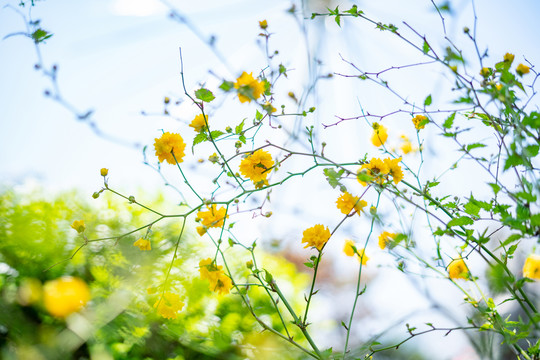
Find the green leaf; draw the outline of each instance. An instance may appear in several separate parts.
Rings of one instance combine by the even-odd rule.
[[[313,268],[314,266],[312,262],[305,262],[304,265],[309,268]]]
[[[456,113],[454,112],[447,118],[443,124],[443,127],[446,129],[450,129],[452,127],[455,117]]]
[[[332,188],[336,188],[339,185],[341,185],[339,181],[341,179],[341,175],[343,175],[344,171],[343,169],[340,169],[337,173],[334,169],[330,168],[325,168],[323,171],[325,175],[327,178],[327,180],[332,187]]]
[[[258,121],[262,120],[263,116],[262,112],[261,114],[257,109],[256,112],[256,120],[260,120]]]
[[[447,227],[459,226],[470,225],[471,225],[475,222],[470,217],[464,216],[460,216],[462,217],[452,219],[448,222]]]
[[[50,38],[54,34],[51,34],[44,30],[40,28],[39,28],[31,34],[31,36],[35,43],[40,43]]]
[[[488,183],[488,185],[490,185],[495,195],[497,195],[497,194],[501,189],[501,188],[498,184],[494,183]]]
[[[464,211],[468,214],[472,216],[478,217],[480,209],[481,208],[472,202],[470,200],[468,203],[464,205]]]
[[[200,133],[196,135],[193,141],[192,147],[200,143],[208,140],[207,135],[204,133]]]
[[[538,145],[530,145],[526,146],[523,152],[524,155],[528,157],[535,157],[538,155],[540,148],[540,146]]]
[[[231,90],[234,86],[234,83],[229,81],[225,81],[218,87],[221,89],[227,92]]]
[[[337,23],[340,28],[341,26],[340,21],[341,17],[342,16],[338,15],[335,17],[335,22]]]
[[[468,152],[473,149],[478,148],[486,147],[486,145],[481,143],[472,143],[474,144],[470,144],[466,146],[466,148],[467,152]]]
[[[243,130],[244,125],[245,123],[245,119],[243,119],[240,124],[235,127],[235,134],[240,134]]]
[[[423,49],[423,53],[426,54],[429,52],[430,48],[430,47],[426,40],[424,38]]]
[[[431,105],[432,101],[432,97],[431,94],[427,96],[424,102],[424,106],[427,106]]]
[[[203,88],[201,88],[197,90],[196,89],[195,94],[196,98],[204,102],[210,102],[215,99],[215,97],[212,92],[207,89]]]
[[[215,131],[211,131],[210,135],[213,140],[215,140],[220,137],[220,136],[224,134],[223,132],[218,130],[213,130]]]
[[[285,76],[286,78],[287,76],[286,70],[287,71],[286,67],[282,64],[280,64],[279,67],[279,74],[284,74]]]
[[[509,168],[514,167],[518,165],[522,165],[523,163],[523,159],[519,156],[516,154],[512,154],[506,159],[504,167],[504,170],[508,170]]]

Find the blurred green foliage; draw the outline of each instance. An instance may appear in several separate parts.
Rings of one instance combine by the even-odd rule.
[[[238,296],[231,294],[220,297],[208,289],[208,282],[200,279],[197,267],[200,259],[213,256],[212,248],[201,242],[201,238],[188,231],[180,238],[179,255],[173,263],[168,281],[164,284],[166,274],[170,266],[180,226],[173,221],[156,224],[149,235],[152,245],[152,251],[141,251],[132,243],[146,234],[146,230],[115,240],[95,241],[82,248],[73,259],[66,261],[85,239],[69,226],[75,220],[85,219],[87,239],[119,236],[147,223],[152,215],[131,204],[105,195],[91,205],[76,192],[63,193],[49,200],[40,192],[21,194],[9,189],[0,193],[0,315],[0,359],[206,359],[269,358],[292,359],[300,356],[281,339],[261,332],[261,328]],[[65,275],[81,277],[90,287],[92,296],[85,309],[64,319],[55,318],[48,314],[40,299],[40,284]],[[302,299],[300,292],[306,287],[307,277],[297,272],[296,267],[281,257],[260,253],[274,276],[290,283],[295,292],[293,298]],[[158,316],[153,306],[163,290],[179,294],[186,305],[173,321]],[[247,292],[258,315],[280,330],[281,323],[266,294],[255,286]],[[229,264],[239,279],[249,280],[243,253],[239,253],[235,262]],[[163,197],[158,197],[149,204],[156,209],[165,206]]]

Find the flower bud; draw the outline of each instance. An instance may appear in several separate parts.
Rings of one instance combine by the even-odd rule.
[[[108,169],[106,168],[102,168],[100,171],[101,176],[105,177],[106,176],[108,175]]]

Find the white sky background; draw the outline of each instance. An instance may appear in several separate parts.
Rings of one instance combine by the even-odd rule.
[[[162,131],[181,131],[187,143],[185,167],[196,184],[208,183],[214,168],[209,164],[198,166],[195,159],[208,157],[212,151],[202,145],[193,159],[189,147],[194,132],[187,125],[198,111],[186,101],[174,113],[183,123],[160,116],[141,116],[141,110],[154,115],[163,111],[163,96],[185,100],[180,82],[178,47],[182,47],[187,88],[193,92],[203,81],[219,97],[218,82],[207,70],[233,81],[242,71],[257,73],[266,66],[264,55],[256,43],[259,20],[267,19],[272,33],[271,48],[280,50],[279,61],[292,69],[276,96],[276,105],[285,104],[290,112],[295,108],[286,96],[288,90],[300,91],[307,77],[304,42],[292,17],[284,12],[290,7],[290,1],[177,1],[172,3],[206,36],[216,35],[218,47],[227,60],[230,68],[224,67],[208,48],[186,26],[167,19],[167,8],[157,0],[59,1],[38,2],[32,17],[42,20],[42,27],[55,35],[40,48],[46,65],[58,64],[60,89],[65,98],[80,111],[95,109],[94,121],[107,133],[148,146],[151,161],[153,140]],[[41,73],[33,70],[37,55],[31,41],[19,35],[0,41],[0,182],[9,185],[23,184],[34,178],[48,191],[78,188],[89,196],[101,187],[100,167],[110,168],[110,185],[126,194],[140,190],[152,194],[163,189],[162,182],[155,172],[143,165],[141,153],[95,136],[85,124],[76,121],[71,113],[42,95],[51,84]],[[333,20],[308,22],[311,47],[324,64],[323,71],[354,74],[354,70],[340,60],[339,54],[366,70],[379,71],[393,65],[403,65],[419,56],[386,33],[377,32],[369,25],[346,18],[340,30]],[[538,44],[540,6],[535,0],[512,1],[476,1],[478,20],[478,40],[482,48],[489,47],[488,66],[500,61],[506,51],[516,54],[515,66],[526,58],[534,64],[540,64],[540,50]],[[254,238],[296,240],[303,229],[316,223],[338,223],[334,205],[338,191],[301,193],[310,183],[325,183],[321,174],[312,180],[292,181],[289,190],[273,195],[283,197],[278,208],[268,207],[275,215],[270,222],[260,222],[245,228]],[[383,91],[368,92],[358,80],[335,79],[329,82],[322,81],[318,101],[307,106],[317,106],[317,115],[307,119],[306,124],[313,122],[332,123],[335,115],[347,117],[361,114],[359,104],[367,111],[383,114],[401,106]],[[402,19],[433,41],[436,47],[446,46],[442,39],[440,22],[429,1],[397,1],[359,1],[358,6],[368,14],[404,29]],[[368,269],[368,277],[384,274],[385,282],[374,282],[374,292],[368,292],[363,306],[373,306],[371,315],[386,311],[388,321],[422,304],[410,286],[386,266],[391,258],[373,256],[372,263],[384,267]],[[370,132],[364,121],[346,123],[320,132],[320,140],[329,143],[327,153],[331,158],[357,160],[366,152],[375,157],[378,153],[369,143]],[[452,81],[448,74],[440,76],[440,69],[426,67],[422,75],[401,71],[396,77],[396,86],[420,106],[428,94],[433,94],[434,106],[447,109],[448,105],[440,100],[454,95],[440,91]],[[456,1],[451,3],[457,12],[452,20],[446,14],[448,35],[470,55],[470,44],[461,31],[464,26],[474,27],[470,1]],[[428,157],[424,180],[441,171],[441,163],[449,164],[460,155],[430,140],[437,134],[428,127],[424,133]],[[251,119],[255,108],[246,104],[239,107],[230,95],[221,111],[210,106],[210,119],[219,127],[236,124],[244,117]],[[400,134],[405,133],[412,139],[415,135],[408,116],[384,119],[390,133],[389,142],[397,143]],[[24,30],[24,23],[11,9],[3,8],[0,12],[0,37]],[[365,230],[352,225],[341,228],[340,240],[347,237],[363,242]],[[453,188],[442,189],[466,195],[472,190],[469,183],[456,181]],[[355,263],[346,263],[331,270],[347,279]],[[458,346],[455,351],[436,359],[448,359],[464,350]],[[471,68],[477,73],[479,69],[476,58],[469,57]],[[332,4],[346,10],[353,3],[337,2]],[[451,292],[450,299],[459,305],[460,294]],[[391,291],[381,296],[387,282],[392,284]],[[328,252],[341,253],[340,242]],[[400,232],[399,224],[390,222],[388,226]],[[16,5],[19,1],[4,1],[0,4]],[[451,339],[460,339],[460,335],[450,335]],[[180,200],[171,192],[173,201]]]

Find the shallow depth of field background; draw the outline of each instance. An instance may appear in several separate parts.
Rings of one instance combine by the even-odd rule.
[[[243,71],[257,73],[267,65],[257,22],[266,19],[271,33],[270,47],[279,50],[279,60],[290,70],[288,79],[280,80],[275,102],[293,113],[295,105],[287,96],[288,91],[300,92],[313,74],[354,73],[353,69],[341,60],[340,56],[368,71],[377,71],[411,62],[418,55],[385,33],[379,33],[364,23],[346,17],[340,30],[332,19],[304,20],[306,38],[298,23],[287,11],[293,3],[289,1],[170,1],[172,5],[190,21],[188,25],[169,19],[169,6],[157,0],[38,1],[32,15],[54,36],[40,47],[45,64],[58,64],[58,83],[63,96],[80,112],[93,109],[93,119],[104,132],[119,137],[121,141],[110,141],[95,135],[87,125],[76,120],[74,114],[42,94],[52,84],[34,68],[36,53],[32,41],[22,36],[7,37],[0,44],[0,185],[26,192],[38,188],[48,195],[75,188],[92,202],[91,194],[101,187],[100,168],[109,167],[110,186],[127,194],[137,194],[137,200],[152,199],[162,193],[172,209],[181,199],[165,186],[157,173],[143,164],[142,146],[149,145],[148,160],[154,162],[152,142],[162,131],[179,131],[188,144],[184,165],[193,183],[211,186],[212,168],[208,162],[200,164],[196,161],[212,153],[202,145],[192,156],[189,145],[195,132],[187,126],[198,111],[184,96],[180,78],[179,46],[182,50],[187,89],[192,91],[202,84],[214,92],[223,108],[209,109],[212,123],[222,127],[252,116],[254,109],[217,90],[222,78],[233,80]],[[365,273],[369,289],[361,299],[359,315],[362,319],[354,335],[357,340],[367,338],[397,323],[402,327],[389,336],[398,340],[407,334],[401,320],[412,324],[429,322],[450,326],[457,325],[432,307],[425,295],[426,290],[461,323],[466,323],[466,305],[461,305],[460,294],[435,279],[412,279],[396,272],[390,257],[376,252],[375,246]],[[273,194],[275,200],[266,210],[274,212],[272,220],[244,218],[241,233],[247,243],[257,239],[266,250],[285,257],[300,267],[310,254],[300,246],[301,231],[308,226],[337,218],[334,204],[337,192],[331,192],[321,175],[305,182],[298,180]],[[320,125],[336,122],[335,115],[346,117],[359,115],[363,109],[378,113],[389,112],[401,106],[385,92],[366,92],[359,83],[345,79],[321,80],[308,105],[318,108],[308,121],[317,125],[318,140],[327,142],[329,157],[355,153],[359,159],[367,152],[375,155],[376,151],[369,142],[370,130],[362,120],[324,129]],[[512,2],[483,0],[475,2],[478,19],[477,40],[488,51],[490,64],[500,61],[506,51],[516,54],[516,64],[525,60],[540,65],[540,50],[536,40],[540,30],[540,4],[533,0]],[[327,250],[330,256],[321,285],[329,291],[315,298],[313,316],[319,327],[315,333],[322,346],[331,346],[342,341],[337,331],[352,298],[356,272],[355,260],[342,257],[342,243]],[[402,28],[404,20],[421,33],[432,37],[437,45],[442,44],[439,18],[429,1],[401,1],[357,2],[365,13]],[[452,79],[435,68],[421,72],[398,71],[392,75],[394,85],[420,104],[429,93],[433,95],[435,105],[444,109],[451,98]],[[444,338],[440,332],[423,336],[405,345],[421,352],[429,359],[474,359],[463,334],[455,332]],[[430,140],[439,138],[428,129],[423,133],[426,151],[425,180],[440,173],[459,156],[455,149]],[[452,14],[445,14],[448,34],[464,49],[472,51],[471,44],[463,34],[463,26],[474,27],[471,1],[451,1]],[[24,30],[24,22],[10,8],[0,9],[0,38]],[[415,132],[406,116],[384,120],[396,145],[401,133],[414,138]],[[326,7],[348,9],[353,2],[306,1],[294,3],[298,9],[306,8],[306,16],[315,11],[324,12]],[[447,191],[467,196],[474,188],[473,184],[456,182]],[[363,239],[362,227],[346,225],[341,236]],[[168,106],[172,117],[162,116],[165,95],[180,104]],[[415,241],[421,243],[425,228],[419,220]],[[215,36],[217,55],[205,43],[211,36]],[[472,56],[469,65],[475,71],[480,69]],[[388,225],[399,226],[392,218],[385,218]],[[134,143],[139,147],[121,145],[122,141]],[[522,259],[518,258],[514,267],[518,272]],[[2,3],[17,6],[17,0]],[[182,182],[177,177],[175,185],[181,188]],[[307,53],[319,61],[308,60]]]

